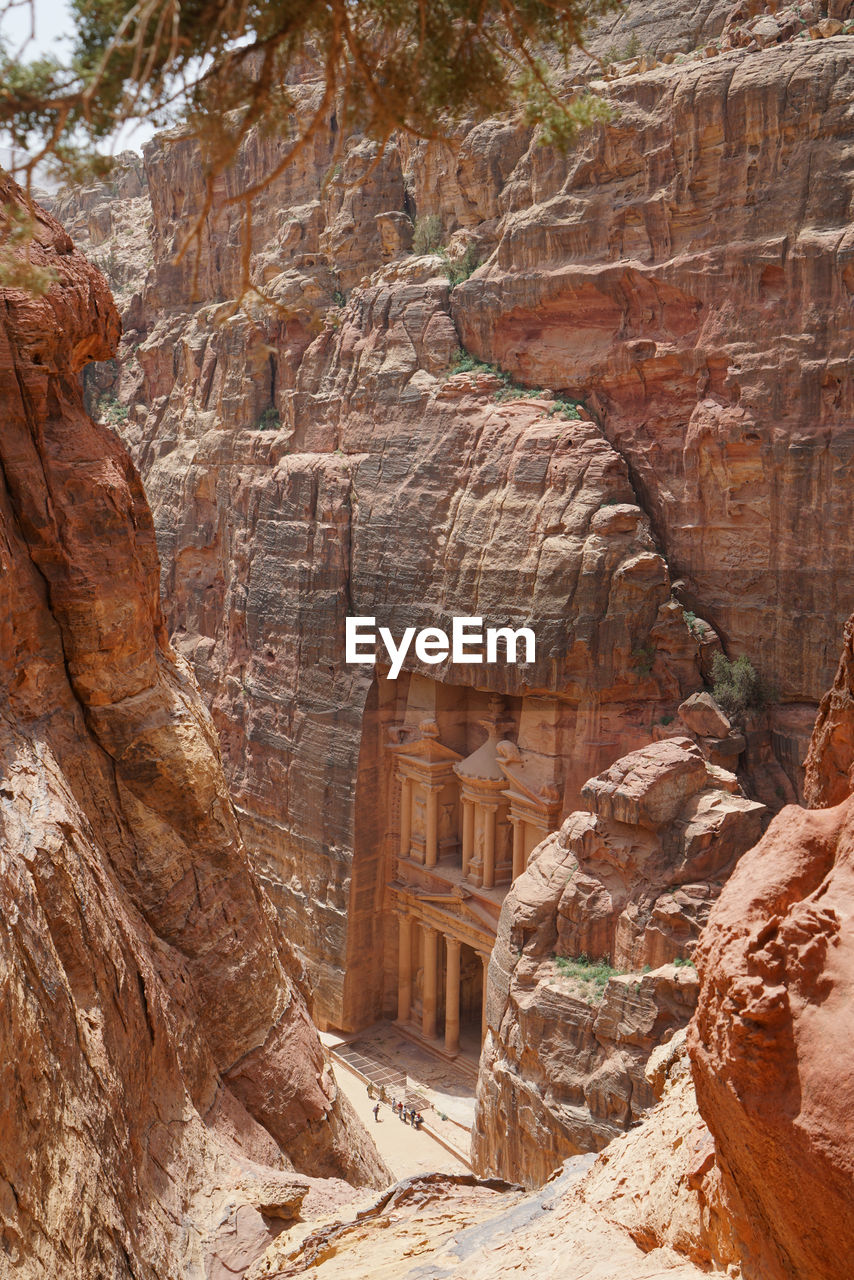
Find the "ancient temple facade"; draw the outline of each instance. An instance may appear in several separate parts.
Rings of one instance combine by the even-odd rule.
[[[313,1013],[323,1028],[352,1032],[389,1018],[442,1053],[477,1055],[482,1040],[485,967],[495,939],[502,904],[512,882],[526,869],[532,851],[570,813],[583,806],[581,789],[589,777],[650,739],[648,715],[633,711],[620,687],[612,700],[539,690],[500,694],[405,671],[393,681],[381,672],[375,676],[361,717],[362,733],[354,803],[354,849],[328,850],[348,870],[333,904],[339,915],[344,965],[311,975],[320,994]],[[334,756],[329,759],[330,778],[337,766]]]
[[[525,748],[525,717],[522,699],[505,699],[473,690],[453,690],[413,675],[386,726],[385,750],[393,843],[388,869],[385,908],[396,924],[396,936],[387,936],[388,949],[397,951],[396,973],[386,973],[396,988],[393,1011],[400,1026],[454,1057],[462,1050],[477,1055],[485,1029],[485,979],[502,903],[512,881],[525,869],[531,851],[559,822],[561,803],[557,755]]]

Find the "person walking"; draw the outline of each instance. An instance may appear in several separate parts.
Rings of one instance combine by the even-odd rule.
[[[379,1118],[380,1105],[378,1101],[373,1107],[373,1111],[375,1122],[378,1122]]]

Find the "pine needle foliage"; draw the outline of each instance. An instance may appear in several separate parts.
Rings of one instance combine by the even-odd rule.
[[[582,42],[586,24],[620,5],[619,0],[70,0],[77,32],[70,58],[41,57],[29,61],[0,42],[0,134],[27,155],[27,187],[36,164],[49,162],[72,182],[107,168],[98,147],[124,123],[145,118],[159,125],[179,124],[200,140],[209,198],[186,242],[197,239],[212,202],[214,182],[232,163],[244,138],[255,127],[286,141],[276,168],[226,200],[244,205],[248,233],[252,198],[291,163],[319,129],[332,126],[341,142],[357,130],[385,145],[398,130],[426,139],[445,136],[464,118],[519,110],[551,140],[563,143],[601,114],[601,104],[586,96],[568,97],[559,90],[559,69]],[[306,78],[317,80],[319,90],[308,113],[294,86]],[[22,0],[0,0],[1,14]]]

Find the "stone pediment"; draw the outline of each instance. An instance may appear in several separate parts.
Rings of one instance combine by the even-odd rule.
[[[505,776],[500,764],[497,749],[500,745],[494,734],[490,734],[486,741],[474,752],[455,766],[455,772],[462,778],[488,782],[503,782]]]
[[[457,919],[462,923],[481,929],[488,929],[494,933],[497,922],[477,901],[474,895],[463,885],[450,886],[447,892],[431,892],[421,887],[416,887],[404,881],[398,881],[389,886],[416,904],[432,909],[443,916]],[[436,919],[436,926],[441,928],[441,921]]]
[[[416,760],[420,762],[431,763],[443,762],[452,764],[460,761],[462,757],[459,753],[435,740],[422,739],[416,742],[404,744],[392,748],[399,758]]]
[[[477,722],[487,731],[487,738],[476,750],[455,766],[455,771],[460,778],[492,784],[504,784],[504,775],[501,765],[501,759],[504,755],[518,753],[514,743],[501,737],[502,732],[512,728],[512,720],[505,718],[502,713],[502,699],[494,696],[490,701],[490,714]]]
[[[545,762],[536,759],[524,758],[518,750],[507,751],[513,744],[500,743],[498,755],[500,766],[508,784],[507,791],[511,798],[516,797],[536,806],[551,809],[559,805],[561,800],[560,793],[554,781],[553,772]]]

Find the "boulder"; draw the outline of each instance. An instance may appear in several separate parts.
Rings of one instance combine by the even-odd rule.
[[[678,706],[679,716],[689,730],[703,737],[718,739],[727,738],[732,727],[729,719],[709,692],[701,692],[692,695]]]

